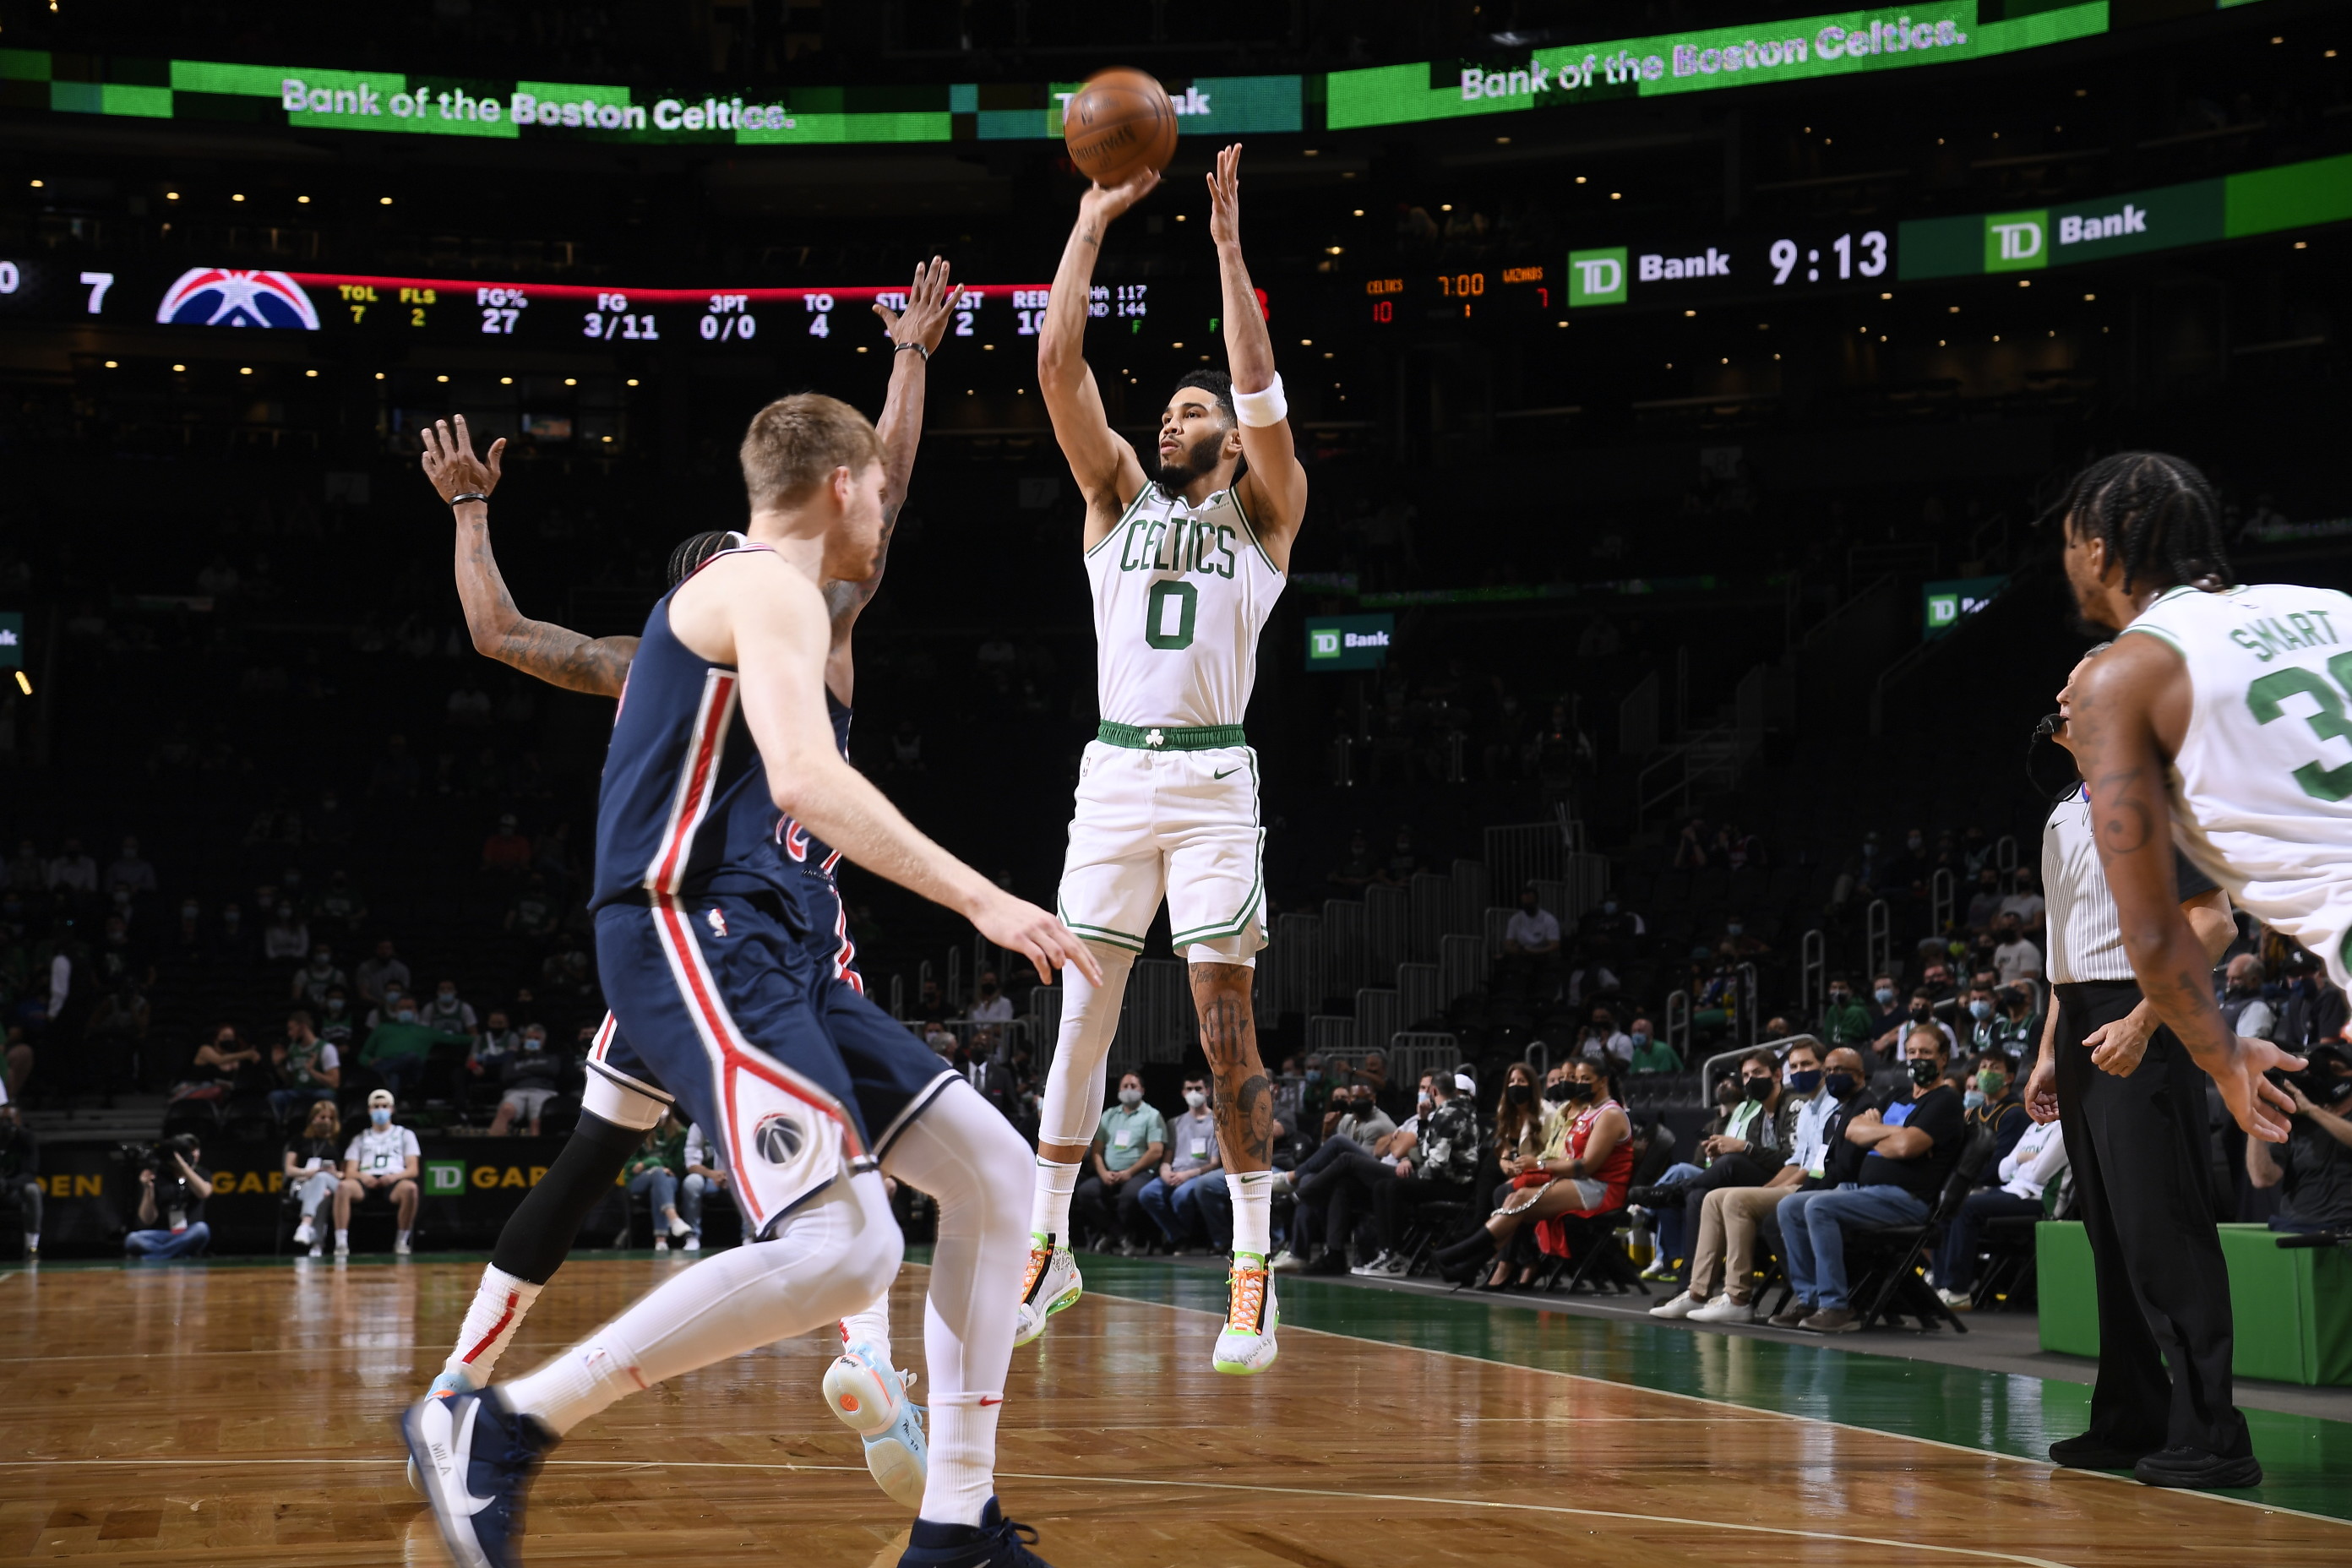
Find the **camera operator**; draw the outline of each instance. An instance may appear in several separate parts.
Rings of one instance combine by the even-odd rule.
[[[124,1241],[126,1255],[165,1261],[203,1253],[212,1234],[202,1217],[204,1204],[214,1193],[208,1173],[199,1163],[201,1151],[194,1137],[181,1137],[160,1143],[138,1173],[142,1189],[136,1215],[141,1228],[129,1232]],[[159,1218],[166,1222],[168,1228],[157,1228]]]
[[[339,1258],[348,1257],[350,1215],[354,1205],[385,1199],[394,1207],[398,1221],[394,1253],[400,1257],[411,1253],[411,1234],[421,1194],[418,1181],[422,1151],[414,1131],[393,1122],[394,1098],[390,1090],[380,1089],[371,1091],[368,1100],[369,1124],[351,1142],[344,1155],[343,1175],[334,1198],[335,1254]]]
[[[2352,1230],[2352,1054],[2340,1046],[2322,1045],[2311,1048],[2306,1070],[2283,1079],[2296,1109],[2287,1142],[2283,1148],[2250,1137],[2245,1143],[2249,1178],[2257,1189],[2284,1186],[2284,1203],[2268,1223],[2273,1230],[2297,1232]]]
[[[332,1099],[313,1102],[303,1131],[289,1142],[283,1155],[282,1168],[286,1185],[297,1197],[300,1218],[293,1238],[296,1245],[308,1247],[310,1257],[321,1256],[316,1224],[319,1210],[341,1187],[339,1119]]]
[[[43,1208],[37,1138],[21,1124],[16,1105],[0,1101],[0,1192],[16,1198],[24,1236],[25,1258],[27,1262],[37,1261]]]

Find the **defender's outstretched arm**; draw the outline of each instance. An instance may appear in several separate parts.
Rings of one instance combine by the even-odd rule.
[[[1081,199],[1079,215],[1058,264],[1038,341],[1039,384],[1057,439],[1087,506],[1087,545],[1090,548],[1107,535],[1118,516],[1145,484],[1145,474],[1132,445],[1110,427],[1097,381],[1083,355],[1091,276],[1108,224],[1156,187],[1160,175],[1148,170],[1117,187],[1090,186]]]
[[[1211,231],[1217,251],[1223,294],[1222,311],[1230,376],[1237,401],[1275,386],[1277,377],[1270,334],[1244,262],[1238,234],[1240,142],[1220,152],[1215,170],[1206,177],[1212,203]],[[1236,488],[1270,560],[1286,573],[1291,543],[1303,520],[1307,490],[1307,477],[1297,457],[1293,433],[1286,416],[1267,425],[1241,424],[1241,442],[1247,468]]]
[[[639,640],[635,636],[596,638],[521,616],[500,575],[488,539],[487,505],[480,500],[453,506],[456,526],[456,578],[468,628],[478,651],[559,687],[596,695],[619,696]],[[505,438],[498,438],[488,448],[487,464],[476,458],[463,415],[425,429],[423,465],[427,477],[446,503],[468,493],[488,496],[499,481]]]

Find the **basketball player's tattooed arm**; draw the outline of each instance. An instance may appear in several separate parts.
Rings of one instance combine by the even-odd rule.
[[[1245,264],[1239,237],[1239,142],[1223,149],[1207,181],[1212,204],[1211,231],[1216,248],[1223,291],[1222,314],[1231,381],[1235,394],[1262,393],[1273,384],[1276,372],[1270,334]],[[1286,573],[1291,544],[1303,520],[1307,492],[1307,476],[1297,457],[1292,429],[1286,419],[1267,426],[1241,426],[1240,436],[1247,468],[1235,488],[1270,559]]]
[[[876,426],[884,447],[885,493],[880,542],[872,575],[861,582],[834,580],[823,585],[832,629],[825,683],[844,704],[854,699],[851,635],[858,616],[880,587],[898,520],[908,489],[923,424],[928,359],[941,344],[956,296],[950,287],[950,266],[936,257],[917,266],[902,311],[894,311],[878,300],[872,306],[892,342],[892,364],[886,402]],[[919,344],[921,352],[900,352],[902,344]]]
[[[2304,1063],[2266,1041],[2238,1037],[2226,1026],[2214,1000],[2209,957],[2180,903],[2174,872],[2169,800],[2164,781],[2167,760],[2158,736],[2157,707],[2186,685],[2179,657],[2152,637],[2126,636],[2076,676],[2070,729],[2078,765],[2089,787],[2095,843],[2117,910],[2124,945],[2147,1002],[2215,1082],[2236,1121],[2251,1137],[2284,1142],[2294,1107],[2288,1094],[2263,1076],[2274,1066],[2299,1068]]]
[[[468,628],[478,651],[557,686],[586,693],[618,697],[639,640],[635,636],[592,639],[577,632],[520,616],[495,561],[488,535],[487,505],[469,501],[453,508],[456,525],[456,578]],[[491,494],[499,479],[504,437],[491,443],[486,463],[475,456],[463,415],[425,429],[423,465],[427,477],[446,503],[465,493]]]
[[[1045,317],[1038,332],[1038,384],[1061,448],[1087,507],[1083,544],[1089,550],[1100,542],[1146,483],[1145,470],[1133,445],[1111,427],[1097,382],[1083,356],[1090,280],[1108,224],[1156,187],[1160,175],[1149,169],[1117,187],[1090,186],[1081,199],[1078,216],[1056,268]]]
[[[1275,1127],[1273,1090],[1261,1059],[1255,1033],[1251,991],[1253,970],[1239,965],[1196,962],[1188,966],[1204,1054],[1211,1068],[1213,1107],[1221,1148],[1228,1168],[1244,1173],[1270,1169]]]
[[[836,751],[823,692],[829,622],[816,582],[777,554],[750,552],[724,572],[698,574],[672,599],[671,624],[682,642],[698,655],[739,668],[740,710],[759,749],[775,805],[863,868],[966,916],[990,941],[1030,958],[1047,984],[1063,963],[1074,963],[1098,984],[1100,966],[1085,946],[1051,913],[1011,896],[919,831]]]

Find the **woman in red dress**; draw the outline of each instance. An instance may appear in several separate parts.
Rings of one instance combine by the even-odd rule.
[[[1538,1168],[1545,1181],[1518,1186],[1477,1232],[1434,1255],[1442,1271],[1448,1279],[1469,1280],[1524,1224],[1583,1218],[1623,1208],[1634,1159],[1631,1122],[1617,1099],[1614,1061],[1580,1059],[1571,1068],[1570,1100],[1551,1124]]]

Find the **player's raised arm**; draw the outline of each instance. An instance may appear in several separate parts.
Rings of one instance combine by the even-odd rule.
[[[914,827],[884,795],[839,755],[826,714],[822,671],[830,637],[824,598],[807,577],[772,554],[750,555],[710,584],[711,598],[691,609],[674,604],[674,617],[724,616],[740,679],[740,708],[758,744],[775,805],[866,868],[962,914],[995,943],[1030,957],[1046,984],[1065,963],[1098,980],[1100,968],[1083,944],[1050,913],[1007,894]]]
[[[457,416],[453,424],[443,420],[424,431],[424,472],[445,501],[452,504],[456,525],[456,578],[468,628],[478,651],[553,684],[581,692],[616,697],[621,691],[639,640],[635,636],[593,639],[574,631],[521,616],[499,571],[488,538],[487,500],[499,480],[504,437],[491,443],[486,463],[475,456],[464,416]],[[458,501],[461,496],[484,498]]]
[[[2123,637],[2078,675],[2069,727],[2081,772],[2090,791],[2094,837],[2105,877],[2117,906],[2122,940],[2145,997],[2217,1085],[2236,1121],[2252,1138],[2285,1142],[2294,1109],[2291,1098],[2263,1076],[2271,1068],[2300,1068],[2305,1064],[2266,1041],[2237,1037],[2225,1024],[2213,997],[2209,957],[2180,903],[2174,873],[2170,808],[2154,715],[2168,691],[2185,703],[2188,685],[2178,656],[2152,637]]]
[[[1219,153],[1215,170],[1206,176],[1212,203],[1211,233],[1216,247],[1221,279],[1223,326],[1246,470],[1235,488],[1270,559],[1286,573],[1291,543],[1303,519],[1307,493],[1307,475],[1298,461],[1282,394],[1269,331],[1244,261],[1239,237],[1238,166],[1242,145],[1236,142]]]
[[[1157,186],[1159,174],[1147,170],[1117,187],[1090,186],[1081,198],[1079,213],[1056,269],[1038,341],[1039,384],[1059,444],[1087,505],[1087,547],[1098,543],[1147,480],[1133,445],[1110,427],[1095,376],[1083,357],[1091,278],[1108,225]]]

